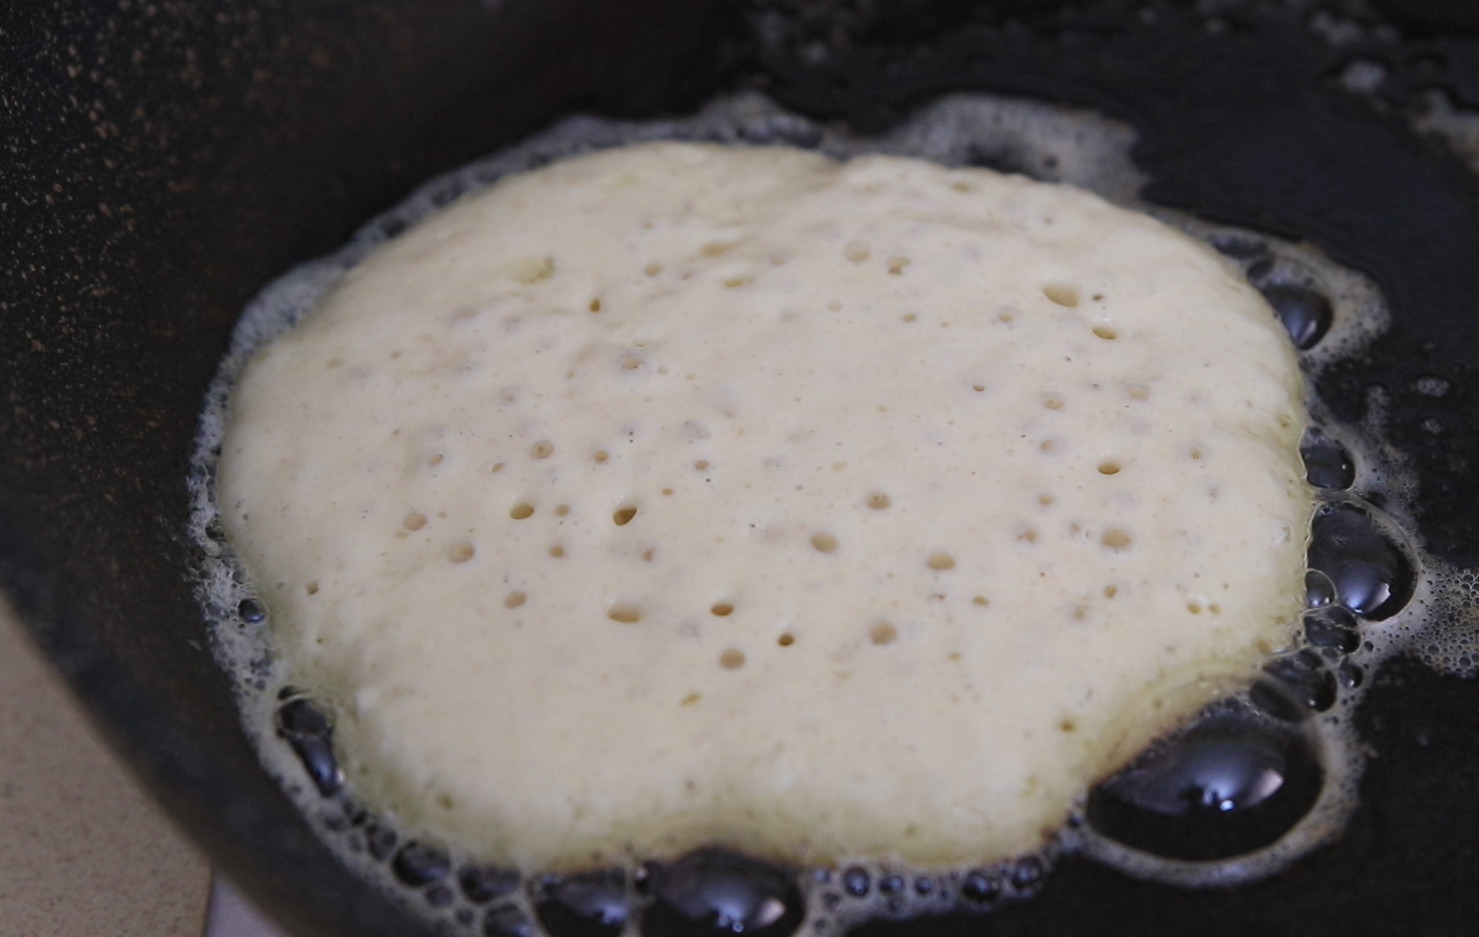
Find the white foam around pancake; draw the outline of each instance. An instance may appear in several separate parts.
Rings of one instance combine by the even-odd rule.
[[[269,605],[296,678],[335,704],[338,735],[359,789],[408,827],[529,868],[677,852],[706,841],[815,863],[862,856],[944,866],[1033,850],[1094,779],[1255,666],[1294,631],[1310,498],[1296,448],[1303,419],[1299,370],[1290,344],[1261,298],[1206,248],[1166,226],[1072,188],[882,156],[840,163],[801,150],[655,144],[579,157],[505,180],[427,220],[356,266],[299,327],[266,346],[236,388],[218,479],[224,521]]]

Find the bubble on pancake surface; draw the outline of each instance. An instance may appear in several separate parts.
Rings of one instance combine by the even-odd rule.
[[[1142,179],[1126,156],[1134,135],[1119,125],[1082,112],[978,96],[960,96],[942,101],[883,139],[861,140],[832,135],[753,96],[726,102],[689,121],[626,125],[585,118],[570,120],[549,134],[423,188],[411,201],[370,224],[343,252],[290,273],[257,300],[239,328],[204,417],[198,459],[208,465],[221,434],[229,389],[251,351],[298,320],[322,291],[382,242],[447,200],[444,193],[476,189],[509,172],[585,149],[674,136],[729,142],[764,140],[812,145],[837,155],[871,151],[909,153],[951,164],[965,162],[982,133],[1052,159],[1037,159],[1043,178],[1076,182],[1120,203],[1134,205]],[[1316,655],[1315,668],[1335,673],[1336,698],[1326,714],[1309,714],[1296,688],[1270,691],[1285,714],[1313,727],[1325,781],[1315,805],[1289,836],[1249,857],[1206,863],[1157,856],[1114,842],[1082,824],[1071,824],[1036,857],[982,868],[911,870],[864,862],[843,888],[841,868],[801,876],[808,917],[818,932],[843,928],[867,917],[895,917],[997,905],[1031,893],[1060,850],[1077,850],[1145,876],[1190,884],[1240,880],[1277,870],[1318,842],[1320,826],[1334,830],[1351,801],[1359,764],[1347,719],[1337,726],[1329,716],[1348,715],[1359,693],[1359,676],[1420,631],[1434,638],[1421,652],[1436,664],[1462,672],[1476,669],[1473,632],[1425,633],[1413,609],[1436,605],[1431,563],[1417,554],[1412,602],[1379,626],[1357,620],[1362,647],[1345,655],[1343,635],[1337,639],[1338,662]],[[323,804],[298,782],[306,764],[290,746],[273,744],[274,690],[288,679],[264,635],[234,628],[228,610],[255,593],[272,603],[271,591],[245,581],[228,545],[209,533],[219,525],[208,484],[197,484],[193,525],[208,561],[202,568],[202,602],[220,624],[215,633],[217,651],[240,680],[243,719],[256,733],[263,757],[351,862],[367,874],[392,876],[384,862],[392,853],[366,846],[365,829],[375,821],[340,788]],[[1220,248],[1238,239],[1255,247],[1234,261],[1245,264],[1272,257],[1271,266],[1253,271],[1256,284],[1291,284],[1324,297],[1332,310],[1330,329],[1304,357],[1311,372],[1358,349],[1385,325],[1379,297],[1368,285],[1303,247],[1154,212]],[[538,888],[519,888],[517,872],[453,857],[461,867],[454,911],[436,912],[447,923],[475,920],[484,933],[531,934]],[[1375,427],[1339,427],[1321,415],[1316,401],[1315,418],[1356,460],[1354,489],[1401,485],[1400,461],[1371,444]],[[1457,603],[1466,620],[1478,619],[1479,586],[1470,580]],[[595,469],[619,455],[620,445],[609,445],[581,456]],[[532,500],[510,507],[510,519],[528,523],[536,514]],[[1410,526],[1410,518],[1379,513],[1383,529]],[[482,868],[504,884],[485,890],[473,870]],[[1129,401],[1146,400],[1147,388],[1131,384],[1122,390]],[[324,591],[343,587],[323,571],[312,571]],[[586,300],[581,310],[610,312],[610,300]],[[701,478],[710,461],[700,457],[684,468]],[[992,611],[985,595],[970,600],[982,615]],[[432,528],[444,521],[422,506],[419,511]],[[537,283],[559,274],[541,264]],[[1302,293],[1303,308],[1320,310],[1321,304]],[[827,551],[813,543],[808,549],[819,562]],[[1014,316],[1006,310],[996,317],[1005,328]],[[1044,494],[1036,508],[1051,508],[1051,496]],[[1349,630],[1349,622],[1337,615],[1336,626]],[[1331,646],[1302,639],[1313,650]],[[664,270],[642,271],[655,279]]]

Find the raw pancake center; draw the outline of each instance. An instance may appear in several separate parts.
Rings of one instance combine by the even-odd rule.
[[[411,831],[530,869],[669,855],[710,843],[805,863],[870,858],[941,867],[1035,850],[1093,782],[1288,643],[1297,621],[1311,498],[1297,450],[1305,420],[1300,372],[1290,343],[1262,298],[1205,246],[1161,223],[1070,187],[886,156],[838,162],[804,150],[663,143],[599,152],[507,178],[419,224],[353,268],[302,323],[257,354],[234,393],[218,496],[231,538],[267,602],[294,679],[331,705],[344,758],[359,795]]]

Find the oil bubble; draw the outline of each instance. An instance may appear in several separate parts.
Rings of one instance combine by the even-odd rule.
[[[1341,606],[1327,606],[1306,613],[1302,618],[1306,639],[1312,647],[1333,648],[1344,654],[1353,653],[1360,645],[1359,624],[1354,614]]]
[[[243,622],[250,624],[257,624],[266,620],[267,614],[265,606],[257,599],[248,597],[241,600],[237,607],[237,613]]]
[[[1333,316],[1332,306],[1328,298],[1320,292],[1308,287],[1294,284],[1271,284],[1260,287],[1260,291],[1273,309],[1284,326],[1297,350],[1308,350],[1314,347],[1330,329]]]
[[[1310,484],[1320,488],[1335,490],[1344,490],[1351,487],[1355,479],[1355,465],[1350,455],[1340,443],[1326,435],[1317,427],[1312,427],[1307,430],[1300,447],[1300,452],[1306,468],[1306,479]]]
[[[462,867],[457,874],[457,880],[463,894],[470,901],[477,904],[484,904],[512,893],[519,887],[520,877],[516,871],[495,865],[483,864],[473,864]]]
[[[961,884],[961,893],[968,901],[978,904],[986,904],[994,901],[1000,897],[1002,892],[1002,886],[1000,878],[996,874],[981,870],[972,870],[963,877]]]
[[[400,838],[395,830],[387,826],[376,824],[368,827],[365,832],[366,846],[371,856],[377,860],[384,861],[391,857]]]
[[[446,851],[439,847],[410,840],[395,855],[392,861],[392,870],[399,881],[413,887],[423,886],[443,879],[451,870],[451,864]]]
[[[743,934],[752,937],[789,937],[799,926],[805,913],[805,901],[794,871],[719,849],[703,849],[690,854],[655,871],[651,888],[652,902],[643,915],[642,932],[645,937],[717,937],[729,934]]]
[[[549,937],[619,937],[626,924],[628,913],[625,872],[620,869],[603,869],[564,876],[544,876],[537,884],[535,900],[535,915]]]
[[[332,747],[332,723],[327,714],[308,699],[300,697],[287,702],[278,710],[276,718],[277,734],[288,743],[319,792],[326,796],[334,793],[342,786],[344,779]]]
[[[1336,699],[1336,690],[1333,678],[1317,652],[1307,648],[1297,652],[1275,658],[1264,666],[1264,673],[1273,680],[1296,701],[1309,711],[1322,712],[1332,708]],[[1256,698],[1262,703],[1266,698],[1266,687],[1255,688]]]
[[[1221,711],[1203,718],[1184,731],[1158,743],[1089,794],[1087,820],[1100,833],[1131,848],[1169,859],[1208,861],[1244,855],[1277,842],[1305,816],[1320,795],[1324,774],[1316,751],[1299,727],[1259,716],[1251,707],[1221,704]]]
[[[1340,603],[1357,614],[1372,620],[1383,620],[1397,613],[1411,599],[1415,586],[1415,575],[1412,562],[1375,520],[1370,511],[1353,503],[1339,502],[1320,505],[1313,520],[1308,555],[1309,566],[1326,574],[1335,585]]]
[[[527,914],[518,906],[511,904],[502,904],[492,908],[486,913],[482,930],[484,937],[536,937],[538,932]]]

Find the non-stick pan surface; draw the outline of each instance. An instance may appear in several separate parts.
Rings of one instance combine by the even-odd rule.
[[[1366,356],[1326,372],[1319,390],[1339,418],[1357,420],[1381,387],[1387,437],[1407,455],[1419,484],[1415,516],[1432,551],[1463,566],[1479,563],[1474,367],[1479,358],[1479,180],[1446,143],[1415,134],[1404,115],[1437,88],[1457,104],[1479,107],[1479,44],[1457,31],[1474,23],[1463,5],[1405,7],[1401,31],[1309,6],[1245,3],[1079,3],[763,2],[740,6],[684,0],[601,4],[561,0],[206,3],[125,1],[113,5],[60,3],[0,17],[0,575],[34,634],[167,806],[259,900],[304,934],[415,934],[426,928],[337,865],[255,761],[190,591],[184,479],[199,406],[238,310],[273,275],[327,250],[420,179],[511,141],[574,109],[633,115],[683,112],[727,87],[757,87],[812,117],[880,131],[940,93],[970,87],[1088,106],[1136,126],[1149,200],[1211,219],[1307,240],[1377,280],[1393,305],[1394,325]],[[1358,719],[1372,750],[1359,808],[1343,836],[1275,878],[1230,890],[1189,891],[1130,879],[1084,860],[1063,862],[1036,898],[993,914],[882,927],[934,934],[1455,934],[1473,931],[1479,910],[1479,686],[1401,660],[1384,668]],[[1357,60],[1380,79],[1352,92],[1339,78]],[[1011,169],[1011,152],[990,152],[981,161]]]

